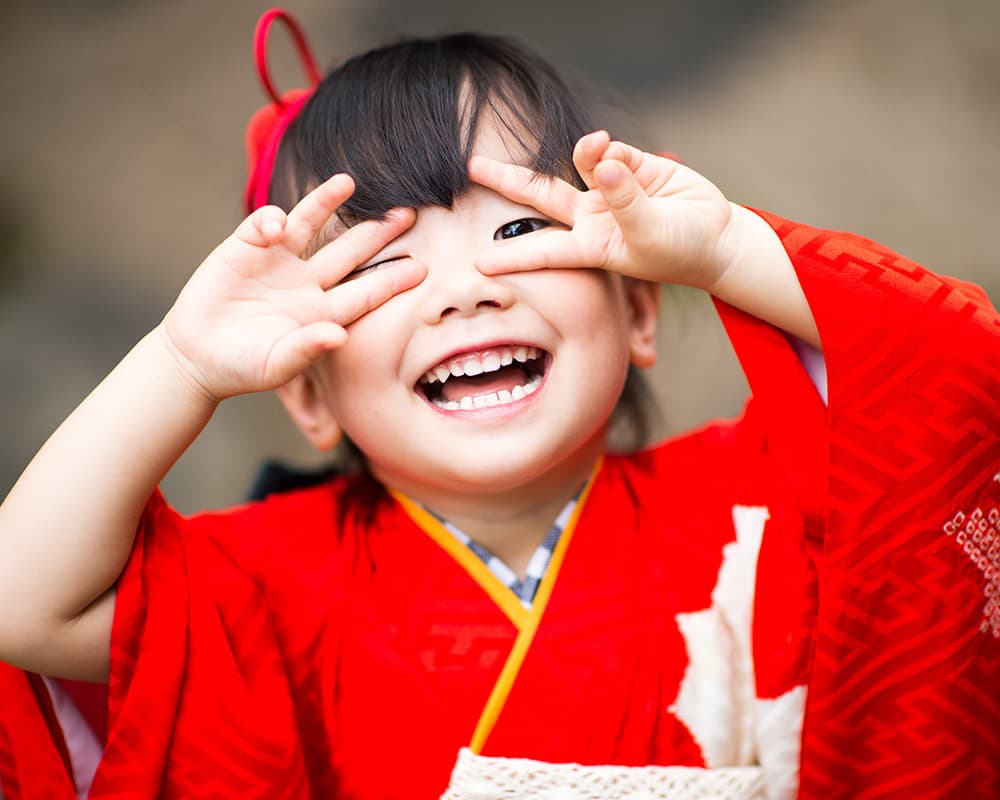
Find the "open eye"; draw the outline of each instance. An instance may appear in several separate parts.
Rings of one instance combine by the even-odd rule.
[[[494,234],[494,240],[502,240],[524,235],[548,227],[550,223],[544,220],[535,218],[525,218],[512,221],[505,224],[498,228]]]

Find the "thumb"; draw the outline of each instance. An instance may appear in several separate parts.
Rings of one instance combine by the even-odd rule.
[[[321,320],[295,329],[281,337],[274,345],[265,365],[265,381],[270,389],[282,385],[296,375],[302,372],[325,353],[343,345],[347,339],[347,334],[343,327],[331,321]]]

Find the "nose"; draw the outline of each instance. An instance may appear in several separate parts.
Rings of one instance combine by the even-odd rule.
[[[515,299],[513,288],[501,277],[486,276],[476,268],[476,253],[471,249],[457,247],[450,252],[439,251],[434,261],[428,264],[428,276],[424,283],[428,293],[425,307],[426,322],[433,324],[454,316],[470,316],[490,310],[501,310],[511,306]]]

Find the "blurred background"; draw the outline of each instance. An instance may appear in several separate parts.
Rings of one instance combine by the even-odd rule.
[[[718,183],[730,198],[816,225],[862,232],[935,269],[981,283],[997,302],[1000,292],[996,239],[1000,201],[1000,53],[994,43],[1000,12],[996,1],[819,0],[617,0],[613,2],[334,0],[289,0],[288,6],[302,21],[323,67],[398,36],[469,28],[516,35],[605,97],[615,116],[613,132],[674,153]],[[39,0],[4,0],[0,33],[0,175],[0,367],[3,409],[0,490],[4,495],[45,437],[141,336],[158,322],[193,268],[239,222],[244,171],[244,122],[264,101],[252,66],[251,37],[256,18],[270,3],[247,0]],[[316,464],[274,397],[261,395],[228,401],[164,483],[170,501],[185,511],[238,502],[265,456]],[[706,299],[688,290],[670,290],[664,306],[661,363],[652,375],[663,412],[661,435],[740,410],[747,389]],[[271,37],[276,78],[286,89],[302,83],[285,37]]]

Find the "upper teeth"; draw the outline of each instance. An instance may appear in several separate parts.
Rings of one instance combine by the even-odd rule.
[[[450,377],[473,376],[496,371],[516,361],[522,363],[539,358],[542,352],[537,348],[528,346],[505,346],[473,354],[463,355],[437,365],[422,376],[420,383],[446,382]]]

